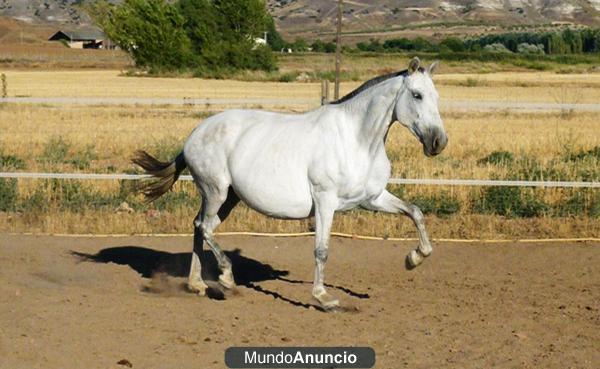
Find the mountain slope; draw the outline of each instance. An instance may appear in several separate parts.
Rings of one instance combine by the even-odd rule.
[[[378,31],[377,36],[385,37],[402,27],[413,29],[430,25],[458,26],[471,27],[479,25],[485,26],[550,24],[554,22],[568,22],[592,26],[600,26],[600,0],[410,0],[345,0],[343,20],[345,32],[357,34],[363,32],[365,37]],[[268,0],[268,9],[275,18],[278,28],[283,35],[291,38],[300,36],[309,38],[328,37],[335,31],[337,0]],[[89,24],[90,20],[81,9],[82,0],[0,0],[0,16],[5,16],[31,23],[42,23],[58,25],[70,24],[74,25]],[[111,0],[116,4],[122,0]]]

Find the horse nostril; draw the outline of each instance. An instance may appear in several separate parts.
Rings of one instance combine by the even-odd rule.
[[[439,138],[437,137],[435,137],[432,142],[432,148],[435,153],[439,147]]]

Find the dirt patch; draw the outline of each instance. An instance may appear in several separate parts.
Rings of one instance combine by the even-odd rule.
[[[237,292],[206,298],[184,291],[190,254],[191,238],[68,238],[1,235],[0,246],[0,368],[127,368],[224,368],[223,352],[230,346],[364,345],[375,348],[378,368],[485,368],[593,368],[600,360],[600,248],[598,243],[521,245],[434,245],[436,251],[421,267],[409,272],[404,267],[404,257],[415,244],[405,243],[333,239],[326,274],[330,292],[341,299],[343,308],[335,314],[319,311],[310,296],[313,269],[312,238],[286,239],[227,237],[219,238],[234,264]],[[209,278],[215,274],[214,268],[205,268]]]

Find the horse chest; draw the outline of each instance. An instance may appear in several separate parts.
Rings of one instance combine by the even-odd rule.
[[[385,167],[379,169],[376,165],[371,165],[356,171],[356,168],[340,178],[337,190],[339,205],[337,210],[347,210],[356,207],[366,200],[376,196],[383,191],[387,182],[387,177]]]

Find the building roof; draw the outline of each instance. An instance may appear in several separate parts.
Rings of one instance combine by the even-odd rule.
[[[49,41],[54,41],[63,39],[73,41],[84,41],[103,40],[107,38],[105,34],[101,30],[94,28],[88,28],[84,29],[64,30],[58,31],[49,38]]]

